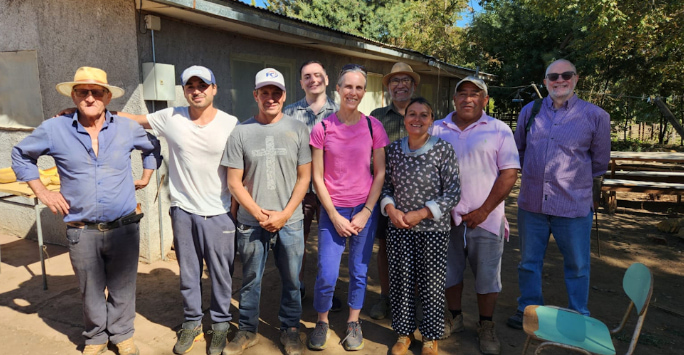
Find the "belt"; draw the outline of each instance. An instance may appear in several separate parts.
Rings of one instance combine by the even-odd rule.
[[[84,229],[97,230],[102,232],[115,229],[129,224],[135,223],[139,221],[143,218],[144,214],[133,211],[129,214],[110,222],[97,223],[85,222],[67,222],[66,224],[71,227]]]

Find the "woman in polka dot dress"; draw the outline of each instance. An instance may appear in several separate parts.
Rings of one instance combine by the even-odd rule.
[[[432,106],[423,98],[415,98],[409,103],[404,120],[408,136],[392,143],[387,149],[386,176],[381,199],[381,212],[390,218],[387,234],[387,244],[390,280],[390,299],[392,314],[392,326],[399,336],[397,342],[392,349],[392,354],[405,354],[414,338],[413,334],[418,327],[423,338],[422,354],[437,354],[437,341],[444,333],[444,316],[447,243],[449,239],[450,221],[450,212],[459,201],[460,189],[458,164],[453,148],[448,142],[429,135],[428,131],[434,120]],[[416,286],[422,302],[424,317],[420,325],[416,325],[415,302]]]

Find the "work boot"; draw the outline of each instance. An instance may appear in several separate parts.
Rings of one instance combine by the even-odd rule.
[[[135,344],[133,339],[132,337],[117,344],[116,345],[118,350],[118,354],[121,355],[139,355],[139,350]]]
[[[423,338],[423,345],[421,353],[421,355],[438,355],[438,345],[437,340],[432,340]]]
[[[99,355],[104,354],[107,350],[107,342],[103,343],[105,344],[90,344],[86,345],[82,353],[84,355]]]
[[[378,320],[386,318],[390,308],[389,296],[385,295],[381,295],[377,302],[371,309],[370,314],[371,318]]]
[[[285,329],[281,331],[280,342],[285,347],[286,354],[291,355],[301,355],[303,352],[303,345],[300,339],[299,332],[298,328],[294,327],[290,327],[292,328]]]
[[[506,324],[510,327],[516,329],[522,329],[523,327],[523,312],[519,310],[516,310],[516,312],[513,316],[509,317]]]
[[[314,350],[322,350],[326,348],[330,333],[328,323],[322,321],[318,321],[313,331],[309,336],[308,345],[309,349]]]
[[[230,323],[226,322],[212,324],[212,329],[207,332],[212,336],[210,345],[208,351],[208,355],[221,355],[226,345],[227,341],[227,336],[230,331]]]
[[[404,355],[407,353],[412,341],[415,341],[415,338],[413,334],[408,335],[399,335],[397,341],[394,345],[391,350],[391,355]]]
[[[201,322],[197,321],[187,321],[182,324],[181,329],[177,333],[177,341],[172,351],[176,354],[184,354],[192,350],[195,342],[202,340],[203,336],[202,326]]]
[[[463,316],[464,315],[460,314],[453,318],[452,313],[447,310],[445,313],[445,324],[444,333],[440,340],[447,339],[452,333],[460,332],[464,330]]]
[[[501,350],[500,342],[496,334],[495,327],[495,323],[492,321],[480,321],[477,330],[479,339],[480,351],[484,354],[500,354]]]
[[[364,348],[364,341],[361,326],[359,321],[353,321],[347,323],[347,327],[346,336],[340,342],[343,346],[345,350],[349,351],[353,351],[360,350]]]
[[[226,346],[223,352],[223,355],[237,355],[242,354],[244,350],[257,344],[258,340],[257,334],[247,331],[239,330],[233,340]]]

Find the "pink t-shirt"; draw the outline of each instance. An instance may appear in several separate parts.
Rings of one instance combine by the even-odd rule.
[[[462,132],[452,120],[453,111],[446,118],[434,122],[431,134],[451,143],[456,153],[459,166],[459,176],[461,180],[461,200],[451,213],[455,224],[459,225],[462,220],[461,216],[481,207],[488,196],[501,170],[510,169],[521,169],[517,150],[511,129],[503,122],[488,116],[484,112],[481,118]],[[508,226],[505,216],[504,203],[502,202],[491,212],[487,218],[479,227],[497,235],[501,232],[502,221],[505,228],[505,236],[508,237]]]
[[[331,115],[313,127],[310,138],[310,146],[324,150],[324,182],[335,207],[354,207],[365,202],[369,194],[373,179],[372,173],[370,169],[372,149],[382,148],[389,144],[389,139],[380,121],[371,116],[367,116],[371,121],[373,132],[372,142],[367,120],[365,115],[361,112],[361,118],[356,124],[349,126],[340,122],[335,113]],[[325,130],[321,124],[325,122]]]

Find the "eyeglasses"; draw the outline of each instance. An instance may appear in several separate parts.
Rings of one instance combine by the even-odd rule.
[[[413,79],[409,77],[405,77],[407,78],[393,78],[390,80],[390,84],[399,85],[399,84],[410,85],[413,81]]]
[[[349,71],[359,70],[363,72],[364,75],[368,74],[367,73],[367,71],[365,67],[361,65],[351,63],[353,64],[347,64],[343,66],[340,72],[340,76]]]
[[[106,89],[78,89],[74,88],[73,91],[74,92],[76,97],[83,98],[87,98],[91,93],[93,97],[97,99],[101,99],[110,91]]]
[[[577,73],[569,71],[568,72],[564,72],[560,74],[558,73],[550,73],[546,75],[547,79],[551,81],[552,82],[556,81],[560,76],[564,80],[570,80]]]

